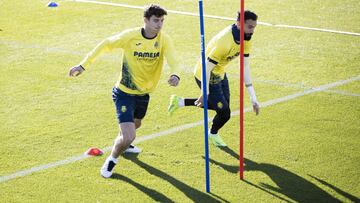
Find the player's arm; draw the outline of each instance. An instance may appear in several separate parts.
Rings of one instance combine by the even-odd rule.
[[[122,39],[122,35],[120,34],[107,38],[98,44],[92,51],[87,54],[85,58],[81,61],[79,65],[72,67],[69,71],[69,76],[77,76],[81,74],[85,70],[85,66],[86,68],[96,61],[96,59],[102,55],[111,51],[115,48],[121,48],[123,40]]]
[[[168,84],[171,86],[176,86],[179,84],[180,80],[180,73],[179,75],[180,69],[180,65],[178,60],[176,57],[176,52],[172,41],[170,37],[169,36],[164,34],[164,54],[167,60],[167,62],[170,68],[170,75],[168,80]]]
[[[250,96],[250,99],[253,106],[253,110],[255,111],[256,115],[258,115],[260,110],[259,104],[257,100],[256,95],[254,88],[252,84],[250,73],[250,57],[248,56],[246,57],[244,57],[244,79],[245,85],[247,89]]]

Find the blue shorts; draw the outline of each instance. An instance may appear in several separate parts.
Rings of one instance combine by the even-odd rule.
[[[220,83],[213,84],[209,84],[208,103],[208,108],[212,110],[218,111],[222,111],[229,108],[230,93],[228,81],[226,74],[225,73],[224,79],[219,82]],[[199,81],[196,77],[195,79],[197,84],[201,89],[201,81]]]
[[[128,122],[134,122],[134,119],[142,119],[145,117],[149,101],[150,98],[148,94],[142,95],[133,95],[126,93],[115,87],[114,87],[112,91],[112,97],[116,108],[117,116],[119,123]]]

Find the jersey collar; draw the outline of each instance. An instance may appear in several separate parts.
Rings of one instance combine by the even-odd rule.
[[[233,24],[231,30],[232,28],[232,32],[233,38],[236,44],[241,44],[239,43],[240,41],[240,31],[237,27],[236,24]],[[250,41],[252,36],[252,34],[245,34],[244,32],[244,40],[246,41]]]
[[[149,38],[145,36],[145,32],[144,28],[141,28],[141,33],[144,38],[149,40],[154,39],[158,36],[156,34],[153,38]]]
[[[236,44],[240,44],[238,43],[240,40],[240,31],[237,27],[236,24],[233,24],[231,30],[232,28],[232,33],[234,41]]]

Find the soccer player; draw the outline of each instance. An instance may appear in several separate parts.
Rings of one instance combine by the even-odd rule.
[[[103,177],[108,178],[112,175],[113,169],[118,162],[118,157],[128,148],[135,138],[137,129],[141,126],[141,122],[146,113],[150,97],[149,93],[153,92],[159,81],[164,64],[165,57],[172,71],[168,81],[170,86],[178,86],[180,79],[176,71],[180,70],[178,62],[175,58],[175,50],[170,37],[165,33],[161,31],[164,21],[164,16],[167,15],[167,11],[158,5],[151,4],[144,9],[144,26],[126,30],[116,35],[110,37],[104,40],[93,49],[78,66],[71,68],[69,72],[69,76],[77,76],[82,73],[102,54],[117,49],[122,49],[123,54],[122,61],[122,71],[116,84],[112,91],[112,97],[116,107],[117,116],[119,124],[119,133],[114,142],[111,154],[106,160],[101,169],[100,173]]]
[[[209,138],[215,146],[226,146],[226,144],[218,134],[218,132],[230,118],[231,114],[229,104],[230,94],[228,80],[225,71],[225,69],[228,63],[239,56],[240,48],[240,13],[238,12],[237,20],[235,24],[227,27],[213,37],[207,46],[206,51],[207,58],[206,65],[206,75],[208,99],[208,105],[209,109],[217,111],[210,130],[209,131]],[[250,96],[253,108],[257,116],[259,113],[259,104],[251,81],[250,74],[249,55],[250,51],[251,41],[250,41],[257,23],[257,15],[253,12],[247,10],[244,13],[244,58],[244,81]],[[170,99],[170,104],[167,111],[171,114],[180,107],[189,106],[194,106],[203,107],[203,96],[202,94],[197,98],[183,98],[173,94]],[[201,60],[199,60],[195,67],[194,73],[196,82],[199,87],[202,88],[202,69]]]

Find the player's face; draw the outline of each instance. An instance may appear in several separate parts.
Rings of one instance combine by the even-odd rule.
[[[255,29],[257,25],[257,21],[256,21],[249,19],[245,21],[244,26],[244,33],[247,34],[253,34]],[[240,31],[240,21],[237,21],[237,26]]]
[[[145,29],[147,29],[152,33],[157,34],[161,29],[163,25],[164,20],[164,16],[158,17],[157,17],[154,15],[152,15],[149,19],[145,18],[144,17],[145,21]]]
[[[257,25],[257,21],[256,21],[249,19],[245,21],[244,26],[244,39],[246,40],[250,40],[254,32],[255,28]],[[237,27],[240,31],[240,21],[237,21]]]
[[[257,21],[256,21],[249,19],[245,21],[244,26],[244,33],[247,34],[253,34],[256,26],[257,26]]]

